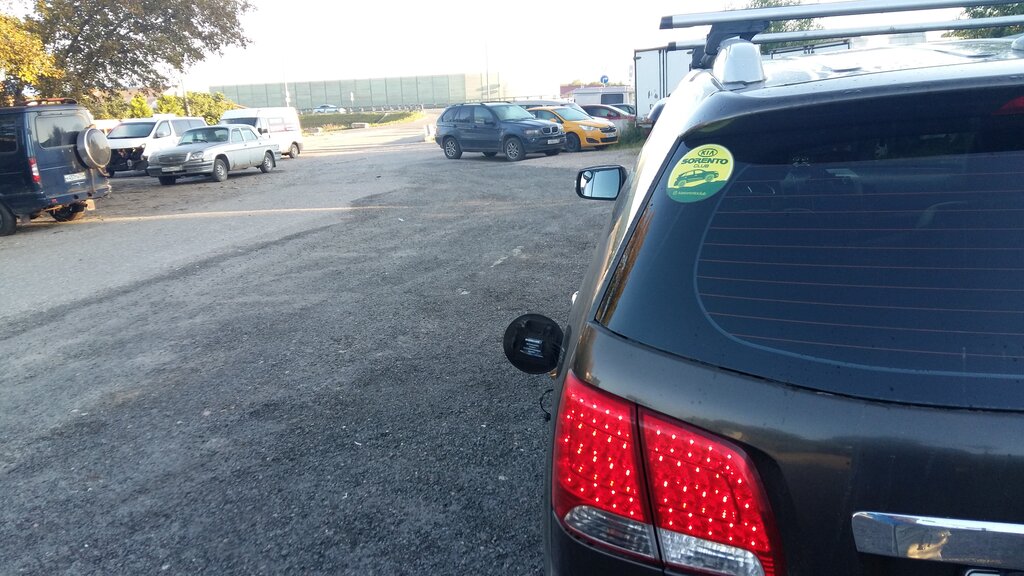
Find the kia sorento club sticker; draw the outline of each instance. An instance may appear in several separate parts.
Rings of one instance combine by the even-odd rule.
[[[724,188],[732,174],[734,163],[732,155],[724,146],[709,144],[692,149],[681,158],[670,174],[667,190],[668,197],[676,202],[688,203],[701,201],[712,196]]]

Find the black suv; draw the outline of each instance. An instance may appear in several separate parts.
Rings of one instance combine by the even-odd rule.
[[[577,176],[577,193],[584,198],[615,200],[611,221],[570,311],[567,330],[547,318],[529,314],[512,323],[505,335],[505,351],[514,365],[534,374],[554,370],[554,416],[545,491],[545,550],[549,575],[705,574],[742,576],[1004,576],[1024,574],[1024,188],[1024,37],[922,44],[764,61],[752,39],[773,20],[814,17],[808,10],[883,6],[873,1],[745,11],[669,18],[671,27],[712,24],[711,34],[670,99],[631,173],[621,166],[587,168]],[[929,5],[895,0],[884,10]]]
[[[437,122],[435,140],[443,149],[446,157],[450,159],[459,159],[463,152],[483,152],[484,156],[492,157],[501,151],[509,161],[520,161],[529,153],[542,152],[550,156],[558,154],[565,145],[565,133],[557,123],[536,119],[520,105],[508,103],[468,103],[453,105],[445,109]]]
[[[88,110],[69,99],[32,100],[17,106],[0,108],[0,235],[14,234],[17,220],[27,221],[47,212],[56,220],[62,222],[80,219],[92,206],[93,200],[107,195],[111,188],[101,168],[110,161],[110,149],[103,132],[91,126],[93,121]]]

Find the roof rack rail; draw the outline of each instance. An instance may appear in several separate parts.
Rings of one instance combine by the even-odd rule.
[[[30,99],[25,99],[17,102],[16,105],[31,106],[66,104],[78,104],[77,100],[70,98],[32,98]]]
[[[1014,4],[1015,0],[856,0],[823,4],[785,6],[736,10],[699,14],[687,14],[662,17],[660,29],[676,29],[712,25],[703,46],[694,47],[693,68],[711,68],[721,44],[725,39],[737,37],[750,41],[765,30],[772,22],[825,17],[856,15],[995,5]]]
[[[755,44],[762,44],[780,42],[788,42],[811,41],[888,34],[898,34],[944,30],[989,28],[1009,26],[1024,25],[1024,15],[1008,16],[936,22],[920,24],[890,25],[824,30],[814,30],[759,34],[749,40]],[[669,50],[689,50],[705,46],[705,40],[692,40],[694,41],[674,42],[669,44]]]

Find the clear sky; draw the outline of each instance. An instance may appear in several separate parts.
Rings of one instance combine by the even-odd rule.
[[[575,80],[598,81],[605,74],[614,82],[632,83],[631,68],[634,49],[663,46],[670,42],[704,37],[704,30],[659,30],[660,18],[665,15],[733,9],[747,5],[745,0],[624,0],[610,1],[562,0],[551,4],[458,0],[431,2],[401,0],[386,2],[319,0],[251,0],[256,8],[242,18],[250,44],[246,49],[230,48],[221,56],[213,56],[185,73],[186,89],[200,91],[212,85],[465,73],[492,73],[524,94],[542,95],[557,90],[557,85]],[[948,10],[910,19],[933,21],[954,18],[959,10]],[[833,19],[821,22],[830,28],[865,25],[865,21]],[[900,16],[887,16],[886,22],[902,21]]]

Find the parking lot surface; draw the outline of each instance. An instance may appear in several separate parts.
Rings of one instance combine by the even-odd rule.
[[[252,169],[220,183],[198,179],[164,187],[148,176],[116,176],[113,193],[81,222],[58,224],[40,219],[0,242],[2,308],[0,315],[0,574],[539,574],[544,422],[538,402],[549,381],[520,374],[504,361],[500,339],[507,322],[527,310],[564,318],[596,240],[609,220],[611,204],[579,200],[572,191],[574,175],[582,166],[634,162],[636,149],[529,157],[518,164],[474,154],[449,162],[434,142],[424,142],[421,124],[310,138],[307,152],[266,175]]]

